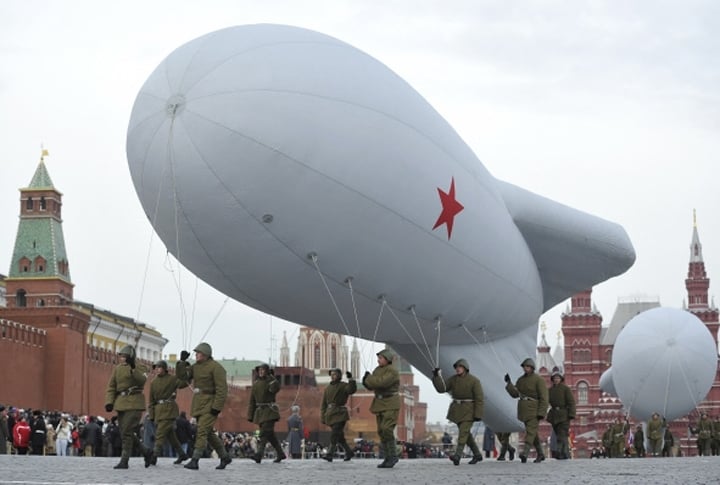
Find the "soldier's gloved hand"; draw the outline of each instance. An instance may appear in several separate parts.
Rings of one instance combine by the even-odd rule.
[[[474,417],[473,421],[476,422],[480,421],[483,419],[479,417]]]
[[[432,372],[434,377],[438,377],[440,374],[440,368],[434,368]]]
[[[251,422],[252,424],[253,420],[252,418],[248,418],[248,422]]]
[[[180,353],[180,360],[184,362],[185,360],[186,362],[190,355],[190,354],[188,351],[184,350],[183,349]]]
[[[274,373],[274,368],[269,368],[268,370],[268,374],[271,376],[272,376],[276,375]]]
[[[506,373],[504,377],[504,381],[507,383],[511,383],[511,379],[509,375],[509,374]]]
[[[221,411],[213,408],[212,407],[210,411],[213,416],[217,416],[219,415]]]
[[[349,371],[347,371],[346,374],[347,379],[352,379],[352,373]]]
[[[537,416],[538,421],[542,421],[544,418],[544,416]]]
[[[130,367],[131,369],[135,369],[135,359],[131,357],[127,357],[129,358],[126,358],[126,362]]]
[[[105,408],[106,412],[112,412],[114,408],[113,404],[111,403],[107,404],[106,403]]]

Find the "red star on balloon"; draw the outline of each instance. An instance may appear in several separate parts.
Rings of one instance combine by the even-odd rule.
[[[455,216],[464,209],[464,206],[457,201],[455,197],[455,193],[454,176],[451,181],[449,192],[447,193],[438,187],[438,192],[442,206],[442,211],[437,220],[432,230],[434,230],[443,224],[447,225],[448,240],[450,239],[452,231]]]

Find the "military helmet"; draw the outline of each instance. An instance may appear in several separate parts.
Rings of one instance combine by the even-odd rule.
[[[199,344],[194,348],[194,352],[198,352],[203,354],[208,357],[212,357],[212,347],[207,343],[203,342]]]
[[[269,364],[265,363],[261,363],[255,367],[255,371],[257,372],[260,368],[267,370],[265,371],[269,371],[270,367]]]
[[[342,374],[342,370],[339,368],[333,368],[329,370],[329,375],[331,375],[334,373],[336,373],[341,376]]]
[[[453,368],[458,368],[456,367],[460,366],[464,367],[467,372],[470,370],[468,362],[467,363],[466,359],[461,358],[453,364]]]
[[[377,353],[376,355],[379,356],[383,356],[388,362],[392,363],[393,361],[394,356],[390,349],[386,348]]]
[[[554,369],[551,375],[551,380],[555,377],[557,376],[561,378],[559,379],[562,381],[564,381],[564,377],[562,373],[561,373],[559,369]]]
[[[534,360],[531,358],[527,358],[521,363],[521,367],[528,366],[533,367],[531,368],[536,369],[536,366]]]
[[[129,345],[125,345],[118,353],[118,354],[127,356],[129,358],[134,358],[135,356],[135,350],[133,346]]]
[[[153,364],[153,368],[161,367],[167,371],[168,369],[168,365],[166,361],[164,360],[158,360]]]

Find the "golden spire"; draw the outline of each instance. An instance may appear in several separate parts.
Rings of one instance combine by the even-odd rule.
[[[44,157],[49,156],[49,151],[46,149],[45,149],[43,144],[41,144],[41,156],[40,160],[41,162],[44,161]]]
[[[693,227],[696,228],[697,226],[696,213],[696,209],[693,209]]]
[[[543,321],[540,326],[541,329],[544,335],[545,331],[546,333],[547,326],[545,322],[546,321]]]

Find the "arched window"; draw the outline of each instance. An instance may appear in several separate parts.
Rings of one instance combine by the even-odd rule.
[[[338,367],[337,358],[337,350],[336,343],[333,341],[331,345],[330,354],[330,367],[332,368],[336,368]]]
[[[321,367],[321,353],[320,346],[319,342],[315,341],[313,345],[313,353],[314,357],[313,368],[316,369],[320,369]]]
[[[16,292],[16,307],[25,307],[27,306],[26,295],[26,291],[22,289],[21,289]]]
[[[28,210],[32,210],[33,208],[33,199],[29,197],[28,198],[26,201],[26,209]]]
[[[44,211],[45,209],[46,211],[46,201],[44,196],[43,195],[40,199],[40,210]]]
[[[580,382],[577,386],[578,400],[578,404],[584,405],[588,405],[588,385],[584,382]]]

